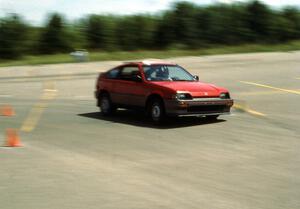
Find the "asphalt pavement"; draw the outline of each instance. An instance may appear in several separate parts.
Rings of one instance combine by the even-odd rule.
[[[189,118],[173,119],[161,126],[155,126],[139,112],[121,110],[113,117],[104,117],[100,115],[93,94],[98,73],[122,63],[117,61],[88,63],[9,67],[0,68],[0,106],[9,105],[16,114],[12,116],[0,116],[0,144],[5,145],[5,129],[15,129],[19,134],[22,146],[18,148],[0,147],[0,209],[172,209],[300,209],[300,52],[279,53],[264,53],[175,58],[170,60],[181,65],[194,74],[199,75],[201,81],[211,83],[228,88],[236,104],[230,116],[222,116],[217,122],[209,122],[201,118]]]

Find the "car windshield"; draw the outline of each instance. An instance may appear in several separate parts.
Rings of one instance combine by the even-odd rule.
[[[146,80],[151,81],[195,81],[195,78],[183,68],[177,65],[153,65],[149,66],[144,66],[143,69],[145,74]]]

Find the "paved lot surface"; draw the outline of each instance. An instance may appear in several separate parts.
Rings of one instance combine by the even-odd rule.
[[[291,53],[271,53],[181,58],[171,59],[198,75],[201,80],[229,88],[237,104],[231,116],[221,117],[217,123],[207,123],[204,119],[190,118],[169,121],[165,126],[155,127],[140,114],[128,111],[121,111],[114,117],[104,118],[98,114],[93,95],[95,80],[98,72],[106,70],[120,62],[100,62],[94,63],[0,68],[0,105],[7,104],[11,105],[16,113],[13,117],[0,117],[0,143],[4,143],[6,128],[14,128],[18,130],[23,144],[23,148],[12,148],[0,147],[0,209],[7,209],[132,209],[185,208],[208,209],[300,209],[300,51]]]

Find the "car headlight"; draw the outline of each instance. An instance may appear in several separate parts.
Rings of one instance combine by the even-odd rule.
[[[188,93],[178,93],[175,95],[175,99],[180,100],[189,100],[193,99],[191,95]]]
[[[221,93],[220,96],[221,99],[230,99],[230,94],[228,93]]]

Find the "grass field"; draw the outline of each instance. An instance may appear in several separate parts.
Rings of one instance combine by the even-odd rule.
[[[161,51],[150,51],[145,50],[135,51],[100,52],[90,52],[89,61],[95,61],[118,60],[130,60],[137,59],[156,58],[160,58],[160,59],[173,57],[186,56],[199,56],[204,55],[227,54],[241,53],[262,52],[287,51],[291,51],[300,50],[300,41],[296,41],[283,44],[262,45],[256,44],[251,44],[236,46],[218,46],[207,48],[202,49],[186,50],[181,50],[177,49]],[[0,67],[9,66],[34,65],[49,64],[64,63],[68,63],[77,62],[68,54],[57,54],[55,55],[26,56],[21,59],[17,60],[0,60]]]

